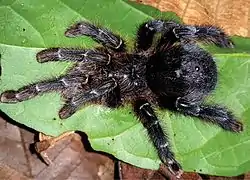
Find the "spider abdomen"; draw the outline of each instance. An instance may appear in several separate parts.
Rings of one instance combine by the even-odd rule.
[[[205,96],[206,95],[215,88],[217,81],[217,68],[215,63],[211,55],[207,52],[194,44],[187,44],[181,46],[175,45],[177,46],[172,47],[167,51],[159,51],[152,56],[147,66],[147,80],[150,87],[156,94],[163,95],[178,97],[181,97],[195,91],[199,92]]]

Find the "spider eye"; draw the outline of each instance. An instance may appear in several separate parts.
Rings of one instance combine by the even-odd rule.
[[[197,73],[200,69],[200,67],[199,66],[195,66],[195,71],[197,71]]]

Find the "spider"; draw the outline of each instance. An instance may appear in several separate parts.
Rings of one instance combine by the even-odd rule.
[[[143,23],[138,27],[135,46],[133,51],[128,51],[124,40],[119,36],[106,29],[84,21],[74,24],[66,30],[65,36],[72,38],[85,35],[92,38],[101,45],[93,49],[71,48],[50,48],[38,52],[36,57],[38,62],[43,63],[50,61],[73,61],[74,65],[66,74],[54,79],[41,81],[21,88],[17,90],[9,90],[2,93],[0,99],[4,103],[16,103],[27,100],[36,96],[47,92],[56,91],[60,92],[65,102],[59,113],[60,119],[65,119],[71,116],[85,104],[89,102],[94,103],[100,103],[109,107],[115,108],[127,103],[132,103],[134,111],[147,131],[149,138],[152,142],[161,160],[169,169],[174,174],[179,177],[182,172],[182,167],[175,158],[174,154],[171,150],[170,144],[168,138],[164,132],[159,119],[154,111],[154,107],[162,107],[188,115],[200,118],[202,120],[216,124],[226,130],[234,132],[239,132],[243,130],[243,126],[227,108],[217,105],[208,105],[203,102],[205,97],[216,87],[217,79],[217,69],[216,64],[212,56],[198,45],[197,42],[211,43],[224,48],[233,48],[233,43],[225,33],[220,28],[213,26],[198,26],[180,24],[170,21],[159,19],[154,19]]]

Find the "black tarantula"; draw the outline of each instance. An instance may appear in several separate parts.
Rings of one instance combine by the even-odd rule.
[[[138,29],[135,48],[133,52],[127,52],[125,42],[122,38],[108,30],[94,25],[87,22],[80,22],[70,27],[65,33],[66,37],[89,36],[103,46],[92,49],[62,48],[51,48],[43,50],[37,54],[37,61],[41,63],[52,61],[71,61],[75,62],[75,66],[70,69],[67,74],[52,80],[47,80],[26,86],[19,89],[6,91],[1,94],[1,102],[6,103],[15,103],[27,100],[45,92],[56,91],[60,91],[66,102],[59,112],[59,118],[65,119],[71,116],[87,102],[96,102],[104,104],[110,107],[117,107],[128,102],[133,103],[134,111],[146,129],[149,137],[153,143],[161,160],[169,169],[173,173],[178,176],[181,174],[182,170],[181,166],[176,160],[170,147],[168,138],[165,134],[155,113],[152,105],[164,107],[216,124],[226,130],[237,132],[242,131],[243,127],[241,123],[236,120],[232,113],[225,108],[217,105],[207,105],[203,103],[204,98],[215,88],[217,81],[217,68],[214,59],[208,52],[201,48],[196,43],[197,41],[215,44],[220,47],[233,48],[233,43],[223,31],[217,27],[211,26],[195,26],[179,24],[171,21],[157,19],[155,20],[150,20],[140,25]]]

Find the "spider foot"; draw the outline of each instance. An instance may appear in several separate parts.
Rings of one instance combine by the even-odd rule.
[[[76,108],[74,106],[66,105],[64,107],[63,106],[59,112],[59,115],[60,119],[66,119],[73,115],[76,111]]]
[[[228,121],[225,123],[223,125],[226,130],[229,130],[235,132],[242,132],[243,130],[243,124],[241,122],[234,120],[230,120],[232,121]]]
[[[241,122],[237,121],[234,115],[229,111],[226,108],[218,106],[203,106],[205,105],[201,106],[201,110],[199,116],[207,120],[213,122],[211,123],[217,124],[224,129],[228,131],[236,132],[240,132],[243,131],[243,125]]]
[[[41,51],[37,53],[36,58],[39,63],[42,63],[55,60],[59,59],[59,48],[49,48],[51,49],[46,49]]]
[[[72,38],[85,35],[86,36],[92,37],[92,39],[106,47],[110,48],[116,51],[125,51],[125,45],[124,40],[119,37],[121,36],[116,35],[110,31],[104,28],[98,27],[88,22],[86,22],[82,21],[82,22],[77,23],[68,28],[65,33],[65,36],[68,37]]]
[[[165,143],[160,145],[158,150],[158,154],[163,163],[167,166],[170,172],[178,178],[180,177],[183,172],[182,168],[181,166],[175,158],[173,153],[172,153],[169,148],[169,144],[170,143],[166,142]]]
[[[9,90],[11,91],[6,91],[1,94],[0,97],[0,101],[3,103],[15,103],[19,102],[19,101],[16,96],[16,91],[13,91]]]
[[[95,26],[87,22],[80,22],[78,23],[77,23],[73,25],[66,30],[65,35],[67,37],[75,37],[83,35],[89,35],[94,33],[98,34],[97,29],[99,29]]]
[[[164,164],[168,167],[169,171],[173,174],[178,178],[180,178],[183,173],[182,167],[181,166],[175,159],[171,158],[167,158]]]

